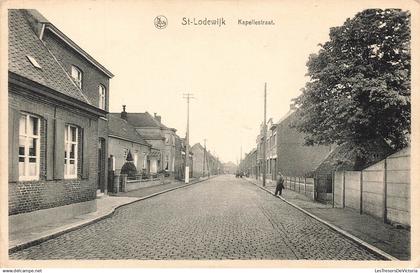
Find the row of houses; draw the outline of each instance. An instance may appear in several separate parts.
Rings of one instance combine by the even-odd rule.
[[[161,173],[179,179],[183,179],[185,166],[185,139],[176,134],[176,129],[165,126],[162,122],[162,118],[155,113],[152,116],[149,112],[139,113],[130,113],[126,111],[126,106],[124,105],[121,113],[108,113],[109,143],[109,150],[108,155],[113,171],[119,173],[130,152],[136,169],[142,173],[147,175]],[[189,158],[192,163],[192,157],[194,153],[190,152]]]
[[[8,73],[8,94],[9,170],[8,174],[9,188],[9,216],[32,215],[38,219],[48,215],[54,210],[56,215],[85,213],[96,210],[96,198],[113,190],[113,174],[118,174],[130,155],[139,175],[148,177],[160,174],[177,179],[183,179],[185,175],[186,148],[185,139],[176,134],[177,130],[163,124],[161,116],[144,112],[129,112],[125,105],[119,113],[109,113],[109,82],[114,75],[55,26],[35,10],[11,9],[8,13],[9,30]],[[221,165],[217,158],[207,153],[207,173],[216,174],[220,169]],[[193,151],[200,155],[200,150],[195,146],[190,148],[189,159],[193,165],[189,175],[203,175],[194,168],[194,163],[202,160],[193,158]]]
[[[193,177],[207,176],[219,174],[224,172],[223,164],[220,161],[220,160],[204,147],[199,143],[197,143],[192,146],[191,151],[193,154]]]
[[[275,123],[271,117],[267,122],[266,130],[266,157],[263,156],[264,127],[262,123],[260,127],[260,132],[256,139],[256,147],[246,154],[244,159],[240,161],[239,170],[247,175],[258,179],[262,179],[263,169],[263,161],[266,160],[266,177],[269,182],[276,180],[276,175],[279,171],[285,176],[297,181],[307,178],[314,178],[314,198],[319,201],[326,202],[330,202],[333,197],[333,176],[335,171],[342,170],[360,170],[377,162],[383,159],[393,151],[386,142],[374,142],[366,145],[366,151],[370,156],[362,163],[358,160],[356,151],[349,145],[334,145],[328,146],[318,145],[308,146],[304,145],[305,134],[298,131],[291,126],[297,118],[296,110],[292,105],[287,113]]]

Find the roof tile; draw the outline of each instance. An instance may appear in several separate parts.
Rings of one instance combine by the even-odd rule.
[[[8,18],[9,22],[9,71],[50,88],[61,93],[89,104],[91,104],[82,93],[82,92],[72,81],[69,76],[50,52],[32,30],[29,23],[25,17],[24,10],[10,9]],[[32,65],[26,56],[30,55],[40,64],[41,68],[37,68]]]
[[[108,123],[109,135],[112,135],[126,139],[139,144],[150,146],[150,144],[142,138],[140,134],[138,134],[134,127],[133,127],[125,120],[115,115],[109,115],[108,118]]]

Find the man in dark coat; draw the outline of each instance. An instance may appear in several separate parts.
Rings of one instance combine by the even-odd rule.
[[[276,197],[279,192],[280,197],[282,193],[282,191],[284,188],[284,179],[281,173],[279,172],[277,176],[277,182],[275,191],[275,195]]]

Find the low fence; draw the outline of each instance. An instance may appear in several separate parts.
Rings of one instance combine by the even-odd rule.
[[[361,171],[337,171],[334,175],[333,187],[334,197],[333,203],[335,207],[348,207],[373,216],[381,218],[386,222],[392,222],[410,226],[410,149],[406,148],[367,168]]]
[[[159,175],[157,178],[141,179],[139,176],[137,179],[133,180],[128,180],[127,175],[125,174],[114,174],[114,179],[113,188],[112,192],[116,193],[121,192],[127,192],[156,185],[158,185],[163,184],[165,180],[163,175]]]
[[[314,178],[298,177],[293,177],[285,176],[285,180],[284,184],[286,189],[288,189],[301,193],[305,195],[313,200],[315,200],[315,183]]]

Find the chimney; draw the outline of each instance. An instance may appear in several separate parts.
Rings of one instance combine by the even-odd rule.
[[[127,120],[127,118],[126,105],[123,105],[123,111],[121,113],[121,118],[125,120]]]
[[[158,113],[154,113],[154,117],[160,124],[161,122],[161,116],[159,115],[156,114]]]

